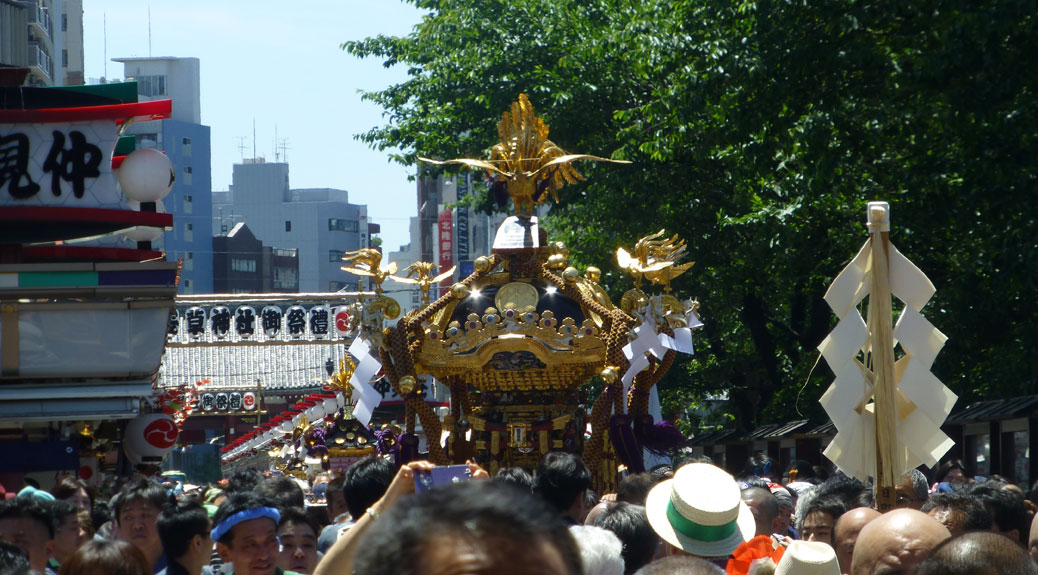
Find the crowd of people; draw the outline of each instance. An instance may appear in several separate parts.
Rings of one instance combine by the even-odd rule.
[[[517,467],[500,469],[493,477],[473,462],[442,476],[450,478],[430,487],[422,478],[437,477],[436,466],[423,460],[397,467],[385,458],[369,455],[335,478],[324,473],[306,482],[251,470],[238,472],[218,484],[185,492],[157,479],[140,479],[127,484],[108,501],[95,501],[88,485],[66,477],[47,492],[29,486],[0,502],[0,575],[52,574],[115,575],[283,575],[287,574],[438,575],[486,574],[603,575],[710,574],[751,575],[1035,575],[1038,571],[1038,525],[1035,487],[1027,491],[999,477],[969,479],[961,462],[947,462],[931,477],[912,469],[896,487],[897,508],[882,514],[876,510],[872,486],[838,473],[830,477],[803,461],[781,470],[759,452],[736,477],[705,459],[678,454],[671,464],[622,478],[615,492],[599,496],[591,491],[592,475],[578,456],[551,451],[532,473]]]

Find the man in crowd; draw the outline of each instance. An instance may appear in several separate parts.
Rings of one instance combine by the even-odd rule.
[[[211,532],[211,538],[216,544],[216,550],[224,564],[233,563],[233,572],[237,575],[281,575],[285,572],[277,566],[279,547],[277,536],[277,525],[280,519],[280,514],[271,501],[251,492],[233,494],[221,505],[213,519],[215,526]]]
[[[158,534],[168,561],[167,567],[163,575],[200,575],[211,572],[208,566],[213,548],[213,542],[210,536],[211,525],[206,508],[196,503],[182,502],[175,505],[168,505],[160,512],[156,526]]]
[[[313,572],[318,560],[317,543],[317,529],[308,516],[301,509],[293,507],[279,509],[281,515],[277,530],[277,534],[281,547],[277,565],[285,571],[309,575]]]
[[[263,479],[256,489],[256,493],[276,503],[276,507],[280,509],[288,507],[293,507],[301,509],[305,507],[305,495],[299,484],[292,478],[285,476]]]
[[[142,552],[155,574],[166,568],[167,559],[163,552],[162,544],[157,531],[157,522],[160,511],[165,504],[169,502],[169,498],[164,487],[157,483],[143,479],[127,485],[109,502],[113,513],[113,534],[115,538],[129,542]]]
[[[767,489],[759,487],[748,487],[741,491],[742,500],[751,511],[754,517],[756,527],[755,536],[782,533],[781,522],[779,518],[779,510],[777,498]]]
[[[635,575],[724,575],[725,570],[705,560],[689,556],[672,556],[655,561],[641,568]]]
[[[1020,492],[1009,489],[1005,489],[1003,484],[992,481],[983,483],[971,484],[965,495],[979,499],[990,513],[992,521],[992,527],[996,532],[1006,536],[1022,546],[1024,542],[1022,535],[1028,532],[1028,516],[1023,497]]]
[[[86,533],[80,528],[79,509],[72,501],[56,500],[50,504],[54,531],[54,547],[53,556],[50,561],[48,567],[49,572],[57,573],[61,563],[66,562],[81,544],[87,540]]]
[[[53,523],[50,512],[45,503],[33,497],[17,497],[17,498],[0,502],[0,540],[16,545],[27,554],[31,569],[38,574],[44,573],[55,548]]]
[[[404,573],[493,573],[497,575],[583,575],[580,553],[561,514],[542,500],[505,483],[489,481],[472,481],[438,487],[415,497],[403,497],[389,510],[377,518],[359,545],[353,572],[368,575],[398,575]]]
[[[344,522],[327,526],[321,533],[318,543],[319,550],[324,553],[336,540],[343,529],[348,527],[385,494],[396,473],[394,466],[387,460],[376,455],[370,455],[359,460],[348,468],[343,478],[342,491],[343,501],[350,518]],[[329,488],[329,498],[334,497],[331,484]]]
[[[655,477],[648,473],[639,473],[630,475],[621,480],[617,487],[616,501],[630,503],[636,505],[644,506],[648,493],[657,482]]]
[[[1031,523],[1028,545],[1029,552],[1034,562],[1038,565],[1038,515],[1037,513]]]
[[[644,507],[623,502],[618,502],[607,507],[595,519],[591,525],[611,531],[619,538],[623,545],[622,555],[625,565],[624,574],[630,575],[651,561],[657,551],[659,544],[659,539],[649,523]]]
[[[969,531],[989,531],[993,528],[990,514],[980,501],[962,493],[949,492],[933,494],[921,510],[944,525],[954,537]]]
[[[1035,575],[1036,571],[1035,565],[1027,553],[1021,546],[1007,537],[990,532],[971,532],[948,540],[936,547],[916,571],[916,575]]]
[[[539,464],[535,473],[535,492],[557,510],[566,522],[572,525],[581,525],[589,510],[585,505],[584,494],[591,485],[591,475],[587,468],[579,457],[571,453],[554,451],[546,454]]]
[[[812,500],[807,504],[803,518],[799,526],[799,531],[803,540],[808,541],[819,541],[833,546],[832,531],[837,521],[846,510],[843,500],[835,496],[820,496]]]
[[[863,527],[857,539],[852,560],[851,575],[911,575],[919,565],[939,543],[950,537],[950,533],[943,525],[922,512],[910,509],[895,509],[873,520]]]
[[[895,487],[898,508],[908,508],[919,510],[927,501],[929,492],[927,479],[923,473],[917,469],[912,469],[902,477],[902,482]]]
[[[866,507],[859,507],[842,514],[833,528],[832,537],[833,545],[842,574],[847,575],[851,574],[851,562],[856,543],[861,530],[866,524],[881,516],[879,512],[874,509]]]

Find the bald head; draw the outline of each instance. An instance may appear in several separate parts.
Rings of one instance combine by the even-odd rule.
[[[777,532],[777,520],[779,513],[778,499],[767,489],[756,487],[749,487],[741,491],[742,499],[751,511],[755,519],[756,529],[755,535],[770,535]]]
[[[950,537],[949,531],[940,523],[922,512],[910,509],[897,509],[867,523],[861,530],[856,543],[852,561],[851,575],[910,575],[915,569],[939,543]]]
[[[833,544],[838,560],[842,574],[847,575],[851,573],[851,562],[855,546],[860,533],[866,524],[882,515],[876,510],[866,507],[860,507],[851,510],[841,516],[834,527],[833,534]]]
[[[1026,552],[1015,542],[1006,536],[992,532],[971,532],[946,541],[936,547],[918,569],[917,575],[1034,575],[1036,571],[1035,566]]]

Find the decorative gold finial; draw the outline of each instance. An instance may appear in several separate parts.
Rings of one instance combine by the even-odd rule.
[[[434,277],[431,275],[438,265],[428,262],[417,262],[404,269],[406,273],[405,277],[393,276],[388,276],[395,281],[408,284],[417,284],[422,291],[423,304],[429,302],[429,291],[432,285],[438,283],[451,276],[455,270],[454,265],[448,270]]]
[[[396,262],[391,262],[384,268],[380,267],[382,254],[379,250],[372,248],[364,248],[345,254],[342,260],[354,265],[341,267],[343,271],[361,276],[371,277],[375,287],[376,294],[381,296],[382,292],[381,284],[398,270]]]
[[[577,160],[586,160],[631,163],[583,154],[567,154],[547,137],[550,130],[541,118],[536,116],[532,105],[525,94],[520,94],[518,102],[513,103],[510,111],[504,113],[498,125],[500,144],[493,146],[491,160],[460,159],[437,161],[424,158],[418,159],[435,164],[461,164],[484,169],[490,177],[505,184],[515,207],[515,216],[532,216],[535,206],[544,202],[548,192],[558,202],[557,191],[567,183],[572,184],[584,179],[570,164]]]
[[[684,256],[687,246],[685,240],[680,240],[676,234],[669,239],[657,240],[664,235],[665,229],[656,233],[642,238],[636,243],[632,254],[620,247],[617,251],[617,261],[620,267],[629,273],[635,280],[635,286],[640,287],[642,277],[649,279],[652,283],[662,285],[667,293],[671,292],[670,281],[680,275],[693,266],[694,262],[676,265],[678,260]]]

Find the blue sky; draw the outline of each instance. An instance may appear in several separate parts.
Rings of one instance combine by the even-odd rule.
[[[227,190],[233,164],[241,161],[240,141],[244,137],[245,157],[252,157],[254,119],[256,154],[274,162],[276,125],[278,139],[286,138],[292,188],[329,187],[349,190],[351,203],[367,204],[370,218],[381,225],[384,246],[391,251],[408,242],[408,218],[416,213],[415,184],[406,179],[415,169],[388,163],[388,156],[354,140],[353,135],[383,123],[379,107],[361,100],[357,90],[376,90],[405,79],[403,68],[385,69],[378,60],[358,60],[338,48],[342,42],[380,34],[405,35],[420,21],[421,13],[412,5],[395,0],[317,0],[299,3],[267,0],[185,0],[146,2],[126,0],[84,0],[85,72],[87,79],[105,76],[105,27],[107,31],[107,78],[122,78],[122,66],[111,58],[156,56],[197,57],[201,63],[201,121],[211,127],[213,190]],[[149,55],[149,7],[151,24]]]

